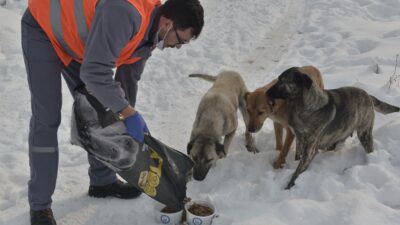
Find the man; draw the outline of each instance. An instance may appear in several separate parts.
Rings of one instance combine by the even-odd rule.
[[[61,73],[71,91],[84,84],[89,91],[106,107],[113,111],[119,118],[124,120],[128,133],[139,143],[143,143],[144,133],[148,131],[145,121],[135,109],[137,86],[146,61],[155,47],[162,49],[166,47],[178,48],[199,36],[203,26],[203,9],[198,0],[167,0],[162,6],[158,0],[30,0],[28,8],[22,19],[22,45],[31,96],[32,117],[30,122],[29,143],[29,154],[31,173],[28,189],[31,221],[32,225],[56,224],[51,208],[51,197],[55,188],[58,165],[58,149],[57,132],[61,119]],[[133,187],[118,180],[115,173],[93,157],[89,156],[89,170],[90,184],[88,194],[93,197],[103,197],[112,196],[125,199],[138,197],[141,193]],[[115,77],[112,69],[117,67]]]

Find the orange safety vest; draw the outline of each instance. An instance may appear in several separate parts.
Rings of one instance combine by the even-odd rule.
[[[92,23],[97,2],[103,0],[29,0],[28,5],[30,11],[33,16],[47,35],[57,54],[60,58],[64,65],[68,65],[72,59],[82,63],[85,46],[85,42]],[[116,62],[116,66],[124,64],[130,64],[139,61],[141,57],[132,57],[132,55],[145,35],[147,29],[151,19],[151,14],[155,7],[160,5],[160,0],[126,0],[135,7],[141,16],[141,24],[137,33],[122,50]]]

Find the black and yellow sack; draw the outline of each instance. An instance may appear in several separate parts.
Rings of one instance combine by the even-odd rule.
[[[74,100],[73,113],[71,125],[71,142],[82,147],[96,158],[115,171],[124,179],[129,183],[142,191],[152,198],[170,207],[178,209],[183,208],[183,201],[186,196],[186,185],[190,175],[190,171],[193,166],[193,162],[184,154],[164,144],[155,138],[149,135],[145,135],[144,145],[139,144],[131,137],[126,132],[125,126],[122,121],[117,121],[110,111],[104,108],[97,99],[90,95],[83,87],[74,92]]]

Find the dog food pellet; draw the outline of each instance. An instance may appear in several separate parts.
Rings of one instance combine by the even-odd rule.
[[[214,213],[212,209],[210,207],[199,204],[194,203],[194,204],[190,206],[188,210],[193,214],[195,215],[202,216],[208,216],[213,214]]]

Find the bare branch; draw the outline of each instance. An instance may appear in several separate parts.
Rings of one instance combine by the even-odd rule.
[[[394,71],[393,75],[390,77],[389,81],[389,85],[388,89],[390,90],[392,84],[398,82],[396,81],[400,78],[400,74],[397,74],[398,59],[399,55],[398,53],[396,56],[396,59]]]

